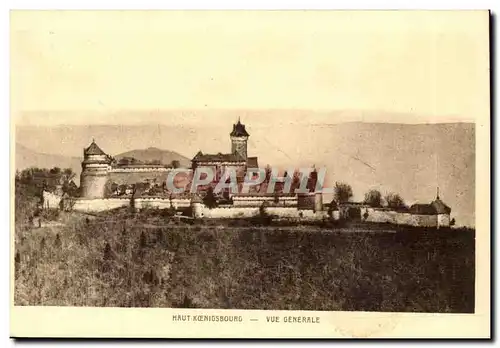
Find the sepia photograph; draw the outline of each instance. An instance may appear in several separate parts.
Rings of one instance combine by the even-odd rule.
[[[487,11],[11,11],[11,334],[20,336],[104,337],[96,323],[123,325],[114,331],[113,337],[267,337],[272,332],[280,337],[316,335],[320,337],[489,336],[489,13]],[[451,334],[429,320],[421,330],[412,331],[411,319],[481,322]],[[136,320],[154,309],[155,327],[125,331]],[[363,323],[345,320],[360,330],[341,328],[341,316],[366,316]],[[96,329],[77,329],[67,321],[81,320]],[[37,318],[48,326],[35,329],[30,324]],[[56,330],[47,320],[66,321]]]

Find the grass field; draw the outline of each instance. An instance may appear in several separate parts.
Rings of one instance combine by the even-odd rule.
[[[244,309],[317,310],[469,313],[474,311],[475,239],[473,230],[406,228],[383,225],[352,224],[343,226],[289,226],[285,224],[253,227],[252,222],[236,221],[183,222],[164,217],[159,214],[128,213],[126,209],[96,215],[90,219],[76,213],[70,213],[59,218],[62,224],[37,228],[16,224],[15,245],[15,305],[28,305],[146,307],[180,307]]]

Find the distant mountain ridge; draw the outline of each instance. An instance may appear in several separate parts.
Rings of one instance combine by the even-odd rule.
[[[166,165],[171,164],[172,161],[176,160],[180,162],[181,167],[190,167],[191,163],[191,160],[184,156],[178,153],[173,151],[165,150],[154,147],[150,147],[145,149],[138,149],[125,152],[114,156],[115,159],[119,160],[125,157],[132,157],[142,162],[157,160]]]
[[[66,168],[71,168],[77,175],[75,182],[79,183],[79,175],[81,171],[81,159],[77,157],[73,157],[54,154],[41,153],[34,150],[30,149],[19,143],[16,143],[15,152],[15,162],[14,166],[16,170],[21,170],[32,167],[45,168],[51,168],[55,167]]]

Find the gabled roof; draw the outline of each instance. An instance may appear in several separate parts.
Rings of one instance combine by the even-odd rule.
[[[89,147],[87,147],[84,151],[84,155],[107,155],[104,152],[93,140]]]
[[[233,129],[231,133],[230,132],[230,136],[241,137],[246,136],[248,137],[249,135],[246,130],[244,125],[238,119],[238,123],[237,124],[233,124]]]
[[[451,210],[445,203],[440,200],[438,195],[436,199],[429,204],[415,204],[410,207],[410,213],[414,214],[425,215],[449,214],[450,214]]]
[[[434,208],[437,214],[450,214],[451,210],[451,208],[449,207],[437,197],[431,204]]]
[[[200,150],[195,156],[193,159],[194,162],[245,162],[245,160],[239,153],[229,154],[224,154],[220,153],[216,154],[203,154]]]
[[[432,204],[414,204],[410,207],[409,211],[411,214],[422,215],[435,215],[437,214],[436,210]]]

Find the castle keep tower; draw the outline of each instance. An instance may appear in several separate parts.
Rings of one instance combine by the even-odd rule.
[[[108,172],[111,162],[111,158],[99,148],[99,147],[93,140],[89,147],[84,149],[84,159],[82,163],[81,184],[81,197],[90,199],[95,198],[104,198],[105,194],[105,188],[108,177]]]
[[[233,125],[233,129],[230,135],[232,145],[231,154],[238,154],[245,160],[247,160],[247,143],[249,136],[245,128],[245,125],[242,124],[238,118],[238,123]]]

